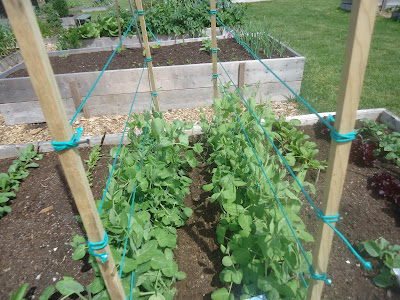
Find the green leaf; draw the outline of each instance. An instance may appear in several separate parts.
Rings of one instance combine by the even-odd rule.
[[[222,205],[224,206],[223,207],[227,213],[231,214],[229,215],[237,216],[244,213],[244,209],[241,205],[230,203],[226,203]]]
[[[75,250],[72,256],[72,259],[75,260],[79,260],[83,258],[85,256],[86,252],[85,245],[81,244],[80,244]]]
[[[186,278],[186,273],[184,272],[177,272],[175,275],[175,276],[177,279],[178,280],[182,280]]]
[[[189,217],[193,214],[193,210],[192,209],[188,207],[184,207],[183,210],[184,214],[188,217]]]
[[[202,143],[196,143],[193,148],[194,151],[198,153],[199,153],[203,152],[203,148],[201,144]]]
[[[206,185],[204,185],[203,188],[204,191],[210,191],[214,188],[214,184],[212,183]]]
[[[374,283],[378,286],[381,287],[385,288],[393,285],[393,280],[391,279],[391,275],[389,270],[389,273],[379,274],[373,278]]]
[[[179,138],[179,142],[184,145],[186,146],[190,145],[189,144],[188,134],[186,133],[181,133],[178,138]],[[189,151],[191,151],[190,149]]]
[[[27,290],[29,286],[29,283],[25,283],[20,287],[18,289],[15,293],[13,291],[12,294],[10,296],[10,300],[23,300]]]
[[[248,249],[246,248],[237,248],[239,249],[235,249],[232,253],[232,257],[233,261],[237,263],[242,265],[246,265],[250,260],[250,253]]]
[[[149,300],[165,300],[165,298],[162,294],[158,293],[156,294],[154,294],[147,299]]]
[[[39,298],[39,300],[47,300],[53,295],[55,291],[55,287],[54,286],[50,286],[46,288],[43,292]]]
[[[91,285],[91,292],[92,294],[96,294],[100,292],[105,288],[104,281],[102,278],[98,277],[96,277],[93,281]]]
[[[156,136],[160,136],[162,132],[164,127],[163,122],[163,120],[159,118],[156,118],[152,121],[151,126],[152,131]]]
[[[126,257],[125,257],[123,265],[123,271],[124,273],[128,273],[132,271],[136,268],[137,264],[136,264],[134,259]]]
[[[223,256],[222,263],[225,267],[227,267],[232,266],[233,264],[232,260],[230,256],[225,256],[224,258]]]
[[[173,277],[178,271],[178,266],[175,262],[171,260],[172,261],[168,261],[168,263],[167,267],[163,268],[162,271],[163,274],[168,277]]]
[[[247,231],[251,231],[251,227],[250,227],[252,223],[252,219],[251,216],[244,214],[240,214],[238,218],[238,222],[240,226],[241,226],[243,230]]]
[[[222,288],[218,290],[217,290],[212,293],[211,298],[213,300],[230,300],[229,297],[230,294],[226,288]]]
[[[375,257],[380,257],[382,254],[382,250],[381,250],[379,245],[377,242],[370,240],[367,241],[362,243],[361,243],[364,247],[365,250],[370,256]]]
[[[157,247],[157,241],[153,240],[150,241],[146,243],[138,250],[137,255],[136,261],[137,265],[139,265],[145,262],[150,261],[153,256],[155,255]]]
[[[64,275],[63,280],[62,280],[56,283],[56,287],[59,292],[63,295],[70,295],[80,293],[84,291],[84,290],[83,286],[79,283],[73,280],[73,278],[65,276]]]

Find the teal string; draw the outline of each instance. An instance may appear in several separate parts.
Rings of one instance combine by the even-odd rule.
[[[306,288],[307,289],[308,289],[308,285],[304,277],[302,272],[300,272],[300,275],[302,279],[304,284],[305,284]]]
[[[119,43],[112,54],[104,67],[92,86],[84,99],[81,104],[76,111],[70,122],[70,125],[72,125],[74,121],[82,109],[92,92],[100,79],[107,68],[109,64],[125,38],[133,24],[137,16],[137,14],[136,14],[129,26],[125,32]]]
[[[118,156],[122,145],[126,130],[128,126],[129,120],[132,113],[133,108],[138,92],[140,84],[141,83],[145,68],[147,64],[145,60],[136,90],[134,96],[130,109],[125,125],[120,141],[115,158],[114,159],[112,167],[110,171],[110,174],[107,181],[106,185],[98,211],[100,215],[106,196],[113,174]]]
[[[334,117],[331,115],[330,115],[325,119],[329,122],[334,123],[335,121]]]
[[[216,11],[210,11],[211,14],[214,15],[217,21],[242,45],[248,51],[269,71],[297,98],[309,109],[332,131],[330,132],[336,132],[332,138],[337,142],[345,142],[350,141],[349,139],[353,133],[345,134],[343,135],[339,133],[322,117],[320,115],[312,106],[299,95],[283,80],[256,55],[249,47],[245,44],[226,26],[216,15]]]
[[[104,232],[104,236],[103,241],[99,242],[96,242],[92,243],[88,238],[88,243],[89,251],[93,256],[98,257],[100,258],[102,263],[106,263],[104,262],[107,261],[108,257],[108,254],[106,253],[97,254],[92,250],[100,250],[104,248],[107,245],[108,241],[108,236],[106,232]]]
[[[158,45],[159,44],[160,44],[159,42],[151,30],[148,26],[145,20],[144,19],[145,25],[146,27],[156,41]],[[138,10],[137,14],[139,15],[143,15],[146,13],[142,10]]]
[[[355,139],[356,135],[357,135],[357,131],[355,131],[345,134],[341,134],[336,131],[332,131],[331,129],[330,135],[332,139],[336,142],[340,143],[345,142],[349,142]],[[331,115],[330,115],[325,119],[329,122],[334,123],[335,121],[334,117]]]
[[[137,13],[139,15],[144,15],[145,14],[144,10],[138,10]]]
[[[319,280],[323,281],[329,285],[331,285],[331,279],[327,279],[327,274],[316,274],[312,268],[311,266],[309,267],[310,277],[315,280]],[[308,286],[307,287],[308,289]]]
[[[211,51],[213,53],[217,53],[218,52],[218,48],[216,49],[212,48]]]
[[[333,226],[321,217],[319,216],[323,215],[313,202],[308,194],[302,185],[299,181],[279,150],[276,146],[271,138],[268,134],[258,118],[243,96],[241,92],[233,81],[229,74],[226,70],[221,62],[218,57],[214,54],[216,57],[222,68],[234,86],[236,90],[239,94],[246,106],[249,110],[257,122],[267,138],[271,144],[274,148],[276,152],[283,162],[297,184],[306,198],[309,202],[318,216],[326,222],[334,231],[338,233],[338,234],[347,245],[354,254],[359,260],[366,268],[368,270],[370,270],[370,263],[364,261],[361,257],[348,242],[346,238]],[[219,79],[221,83],[222,87],[223,87],[221,80]]]
[[[61,142],[51,141],[55,151],[61,151],[67,149],[69,149],[73,147],[77,147],[79,144],[79,140],[83,131],[83,129],[84,128],[80,127],[76,129],[77,133],[78,134],[73,134],[73,135],[70,141],[66,142]]]
[[[158,93],[156,92],[153,93],[152,91],[151,95],[154,97],[158,96]]]
[[[217,79],[218,78],[218,74],[214,73],[212,75],[212,79]]]
[[[152,57],[148,57],[147,59],[146,57],[146,62],[148,62],[152,61]]]
[[[275,199],[283,214],[286,221],[304,257],[310,269],[312,269],[312,266],[306,255],[305,251],[302,246],[288,217],[287,216],[283,207],[279,200],[278,196],[273,188],[272,184],[264,169],[260,160],[255,150],[243,125],[239,116],[236,111],[232,102],[227,92],[226,91],[225,87],[224,87],[220,78],[218,78],[221,84],[223,91],[227,97],[228,101],[229,101],[235,115],[245,136],[260,167],[267,181],[271,191],[273,194]]]
[[[210,10],[210,14],[215,15],[216,15],[217,11],[218,10]]]
[[[134,203],[136,195],[138,181],[136,179],[135,184],[135,186],[134,191],[132,197],[132,202],[131,206],[129,219],[128,221],[127,232],[125,240],[123,254],[121,262],[119,277],[121,278],[122,274],[123,266],[126,254],[127,244],[129,236],[129,233],[131,221],[133,213]],[[143,161],[143,155],[145,144],[147,133],[148,131],[149,121],[147,121],[144,133],[143,141],[141,151],[141,156],[139,164],[137,171],[138,172],[140,171]],[[149,110],[151,109],[153,98],[151,98]],[[149,148],[150,149],[152,144],[153,138],[151,138]],[[143,197],[142,195],[142,199],[143,201]]]
[[[133,292],[134,284],[133,286],[134,280],[134,271],[132,271],[131,278],[131,283],[130,294],[130,298],[128,299],[132,300],[133,298]]]

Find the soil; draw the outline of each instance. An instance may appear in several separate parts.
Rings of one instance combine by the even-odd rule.
[[[210,51],[199,51],[202,46],[202,42],[189,42],[191,43],[178,44],[151,49],[152,62],[154,67],[161,66],[182,65],[206,63],[210,63],[212,58]],[[112,53],[112,51],[102,51],[100,52],[94,52],[55,57],[50,57],[50,61],[53,68],[54,74],[89,72],[102,70]],[[142,48],[129,48],[125,50],[117,52],[107,68],[107,70],[112,70],[136,68],[141,68],[145,60]],[[239,44],[233,38],[228,39],[222,39],[218,41],[218,58],[223,62],[232,61],[254,60],[253,56],[248,52]],[[7,78],[28,77],[27,69],[21,69],[7,76]],[[267,58],[261,54],[258,56],[262,59]],[[279,57],[275,53],[272,58]]]
[[[2,255],[0,262],[0,281],[3,287],[0,291],[0,299],[7,299],[10,291],[25,282],[30,282],[32,287],[31,294],[37,299],[43,289],[57,281],[65,274],[70,274],[84,285],[90,283],[93,277],[92,271],[81,261],[73,261],[71,257],[73,249],[69,244],[75,234],[82,234],[81,224],[76,221],[76,211],[56,154],[48,152],[39,163],[41,167],[32,170],[30,175],[22,182],[16,199],[11,202],[12,212],[0,218],[0,234],[2,241],[0,248]],[[179,268],[187,273],[187,278],[177,284],[178,292],[176,299],[210,299],[210,294],[222,286],[218,278],[221,266],[221,258],[215,232],[218,221],[218,206],[209,202],[210,193],[202,191],[201,186],[210,181],[210,166],[201,164],[188,173],[192,180],[191,193],[185,200],[185,204],[195,210],[186,225],[179,229],[178,246],[175,253]],[[383,237],[393,244],[400,244],[400,215],[394,211],[389,203],[382,199],[367,188],[367,178],[373,174],[388,170],[393,174],[400,178],[400,167],[383,163],[372,168],[358,167],[350,162],[347,174],[340,209],[341,217],[336,226],[354,246],[365,240]],[[373,276],[378,273],[378,261],[371,261],[374,269],[368,273],[354,257],[342,240],[335,236],[328,271],[328,278],[332,278],[332,285],[324,288],[323,299],[400,299],[400,288],[383,289],[376,287],[372,281]],[[93,192],[96,200],[100,198],[106,178],[109,148],[103,147],[104,156],[95,169]],[[307,226],[308,231],[315,236],[318,223],[309,205],[305,203],[301,215]],[[321,172],[318,177],[316,173],[310,174],[309,181],[314,182],[318,179],[316,186],[318,196],[312,197],[317,205],[321,204],[325,173]],[[327,159],[329,146],[329,142],[323,139],[310,138],[316,141],[320,150],[318,159]],[[5,172],[11,163],[10,159],[0,160],[0,172]],[[309,136],[315,136],[313,127],[308,126],[303,129]],[[80,152],[83,159],[87,157],[91,149],[83,148]],[[40,210],[53,205],[53,210],[41,214]],[[310,250],[313,245],[306,245]]]

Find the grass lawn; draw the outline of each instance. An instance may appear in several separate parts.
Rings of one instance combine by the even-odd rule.
[[[289,44],[293,49],[306,57],[306,61],[303,82],[300,95],[305,99],[319,112],[328,111],[335,111],[341,75],[350,16],[350,13],[339,10],[340,0],[333,1],[317,0],[274,0],[269,2],[261,2],[250,4],[245,16],[249,19],[265,20],[266,23],[273,26],[275,32],[282,36],[283,42]],[[360,108],[386,108],[400,116],[400,23],[377,16],[360,103]]]

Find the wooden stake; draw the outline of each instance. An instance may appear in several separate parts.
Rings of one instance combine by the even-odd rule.
[[[76,81],[71,81],[73,82],[69,82],[69,85],[72,97],[73,97],[74,105],[76,110],[79,108],[82,102],[82,98],[77,84]],[[84,116],[87,119],[91,118],[90,117],[89,111],[86,104],[85,103],[82,109]]]
[[[211,23],[212,43],[212,47],[213,49],[217,49],[216,27],[216,19],[214,15],[211,15]],[[213,90],[214,98],[218,98],[218,83],[217,78],[213,78]],[[218,74],[218,69],[217,64],[218,62],[216,57],[213,53],[212,56],[213,70],[213,74]],[[211,11],[216,10],[216,2],[215,0],[211,0],[210,3],[210,9]]]
[[[48,57],[30,0],[3,0],[7,13],[22,54],[34,88],[38,98],[51,134],[55,141],[69,141],[73,134],[68,122],[67,116],[63,105],[58,87]],[[73,148],[58,152],[63,169],[88,236],[91,241],[96,242],[102,241],[104,237],[104,230],[96,208],[91,190],[77,148]],[[115,264],[108,245],[103,249],[97,252],[101,253],[105,252],[109,253],[107,261],[103,264],[99,261],[99,265],[102,275],[111,298],[120,300],[125,299],[124,291],[120,280],[116,270]]]
[[[136,33],[138,40],[140,44],[141,48],[143,48],[142,40],[140,34],[137,22],[137,19],[135,19],[134,24],[135,22]],[[131,0],[128,0],[128,1],[130,8],[133,18],[135,17],[135,14],[133,6]]]
[[[241,63],[239,64],[238,73],[238,87],[240,88],[244,87],[245,77],[245,63]]]
[[[119,15],[119,11],[118,0],[115,0],[116,10],[116,14],[118,27],[119,35],[119,36],[120,41],[122,37],[121,30],[120,19]],[[121,46],[122,48],[122,45]]]
[[[336,119],[334,128],[340,133],[344,134],[353,131],[366,67],[374,24],[377,5],[378,0],[354,0],[353,2],[350,22],[349,33],[347,41],[344,64],[336,113]],[[329,157],[329,162],[327,172],[327,179],[324,190],[322,210],[325,215],[329,216],[338,214],[348,161],[351,146],[351,142],[343,143],[337,143],[332,140]],[[317,238],[315,248],[313,254],[313,268],[316,274],[326,274],[332,242],[334,232],[322,219],[319,223]],[[307,297],[307,299],[319,300],[321,298],[324,282],[320,281],[311,280]]]
[[[139,15],[139,17],[141,28],[146,55],[146,58],[151,58],[151,54],[148,39],[147,31],[145,22],[144,15]],[[153,97],[156,110],[159,111],[160,109],[159,110],[158,96],[156,95],[157,91],[156,87],[155,86],[155,82],[152,67],[153,67],[152,62],[153,61],[149,61],[148,63],[147,61],[149,75],[150,77],[150,81],[152,93],[155,94]],[[136,6],[138,11],[142,11],[143,9],[141,0],[135,0]]]

